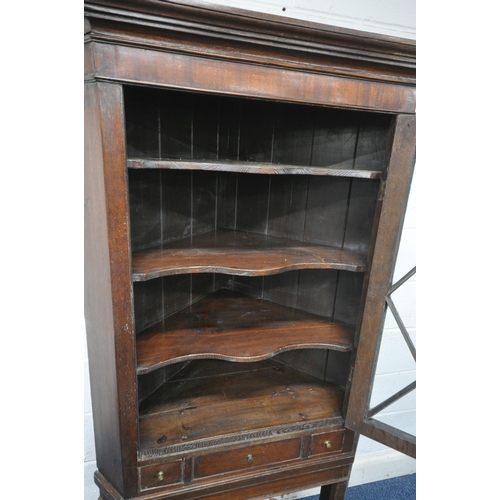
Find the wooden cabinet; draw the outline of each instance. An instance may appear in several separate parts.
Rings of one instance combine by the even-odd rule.
[[[385,306],[384,297],[390,283],[413,166],[415,143],[415,42],[221,8],[217,10],[191,2],[172,2],[100,0],[85,2],[85,257],[85,303],[97,462],[96,480],[103,500],[134,499],[240,499],[261,498],[322,485],[322,500],[343,498],[355,451],[359,431],[413,455],[414,444],[365,417]]]

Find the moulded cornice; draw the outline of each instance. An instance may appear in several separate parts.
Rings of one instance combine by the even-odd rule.
[[[185,37],[182,49],[178,44],[175,49],[201,53],[206,52],[207,56],[254,59],[254,63],[274,64],[279,65],[281,60],[293,65],[293,57],[310,58],[310,71],[330,72],[362,78],[389,80],[411,85],[415,85],[416,44],[413,40],[337,27],[194,1],[178,0],[90,0],[83,3],[86,18],[85,33],[88,40],[112,43],[147,46],[160,50],[170,50],[168,37],[177,36]],[[238,56],[229,47],[228,41],[238,44]],[[211,48],[202,42],[208,38],[218,41]]]

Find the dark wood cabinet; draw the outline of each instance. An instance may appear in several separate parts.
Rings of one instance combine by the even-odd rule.
[[[415,143],[415,44],[411,41],[222,8],[218,10],[191,2],[95,0],[85,4],[85,307],[98,472],[95,476],[103,500],[134,499],[251,499],[322,486],[321,500],[343,499],[360,432],[414,456],[415,442],[367,417],[367,406],[385,308],[385,295],[390,285],[414,161]]]

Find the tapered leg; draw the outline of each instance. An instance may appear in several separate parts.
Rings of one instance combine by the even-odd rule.
[[[321,489],[319,500],[344,500],[345,495],[347,488],[347,481],[342,482],[329,485],[322,486]]]

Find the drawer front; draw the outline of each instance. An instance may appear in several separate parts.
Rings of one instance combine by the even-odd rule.
[[[142,490],[159,487],[182,482],[182,460],[175,461],[163,464],[159,464],[140,468],[140,476],[141,488]]]
[[[285,441],[276,442],[242,448],[234,450],[206,455],[195,458],[194,477],[198,478],[240,470],[250,469],[256,467],[298,458],[300,455],[300,446],[301,440],[298,438]]]
[[[313,434],[311,437],[310,456],[322,454],[327,453],[336,453],[342,451],[343,442],[344,438],[344,430],[335,431],[317,434]]]

